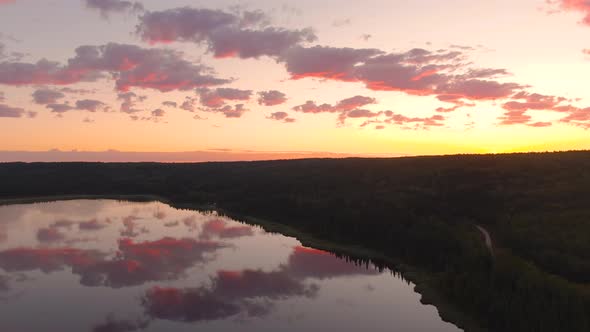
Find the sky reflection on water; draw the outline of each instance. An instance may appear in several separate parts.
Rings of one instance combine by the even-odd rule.
[[[441,321],[434,307],[421,305],[412,285],[385,271],[358,266],[323,251],[303,247],[296,239],[264,232],[261,228],[240,223],[213,213],[178,210],[161,203],[140,203],[105,200],[78,200],[0,207],[0,331],[37,332],[76,331],[110,332],[141,331],[192,331],[199,329],[210,331],[439,331],[460,331],[455,326]]]

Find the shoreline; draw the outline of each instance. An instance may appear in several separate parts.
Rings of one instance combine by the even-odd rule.
[[[332,241],[321,240],[318,236],[298,230],[294,227],[250,216],[246,216],[230,212],[212,205],[202,205],[187,203],[176,203],[164,197],[156,195],[116,195],[63,195],[28,197],[5,199],[0,199],[0,206],[55,202],[60,201],[83,200],[111,200],[135,202],[159,202],[177,209],[182,209],[200,211],[216,211],[222,215],[247,224],[260,226],[265,232],[276,233],[297,239],[304,246],[326,251],[336,254],[341,254],[360,259],[383,262],[384,266],[393,271],[398,272],[407,280],[414,284],[414,291],[420,295],[420,302],[424,305],[431,305],[435,307],[441,319],[445,322],[450,323],[467,332],[489,332],[489,330],[481,327],[476,320],[470,317],[445,300],[437,290],[431,284],[432,277],[416,267],[404,264],[398,259],[384,255],[376,251],[356,245],[342,244]]]

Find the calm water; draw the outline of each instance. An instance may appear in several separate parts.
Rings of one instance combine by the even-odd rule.
[[[57,332],[80,331],[113,332],[136,331],[348,331],[459,331],[455,326],[442,321],[434,307],[421,305],[412,285],[387,272],[380,272],[372,267],[358,267],[326,252],[303,247],[296,239],[265,232],[260,228],[239,223],[216,214],[177,210],[161,203],[136,203],[105,200],[81,200],[0,207],[0,332]]]

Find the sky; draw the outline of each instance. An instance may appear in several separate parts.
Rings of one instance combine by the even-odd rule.
[[[238,160],[313,157],[430,155],[465,153],[492,153],[589,149],[590,107],[586,78],[590,76],[590,6],[587,0],[362,0],[239,1],[157,0],[0,0],[0,161],[25,160],[183,161]]]

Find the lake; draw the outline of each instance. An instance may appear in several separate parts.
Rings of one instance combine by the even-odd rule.
[[[380,271],[373,266],[359,266],[324,251],[303,247],[297,239],[265,232],[262,228],[241,223],[215,213],[176,209],[159,202],[142,203],[107,200],[74,200],[42,203],[0,206],[0,332],[40,332],[215,331],[433,331],[442,332],[461,331],[457,327],[441,320],[435,307],[421,304],[412,284],[389,271]]]

